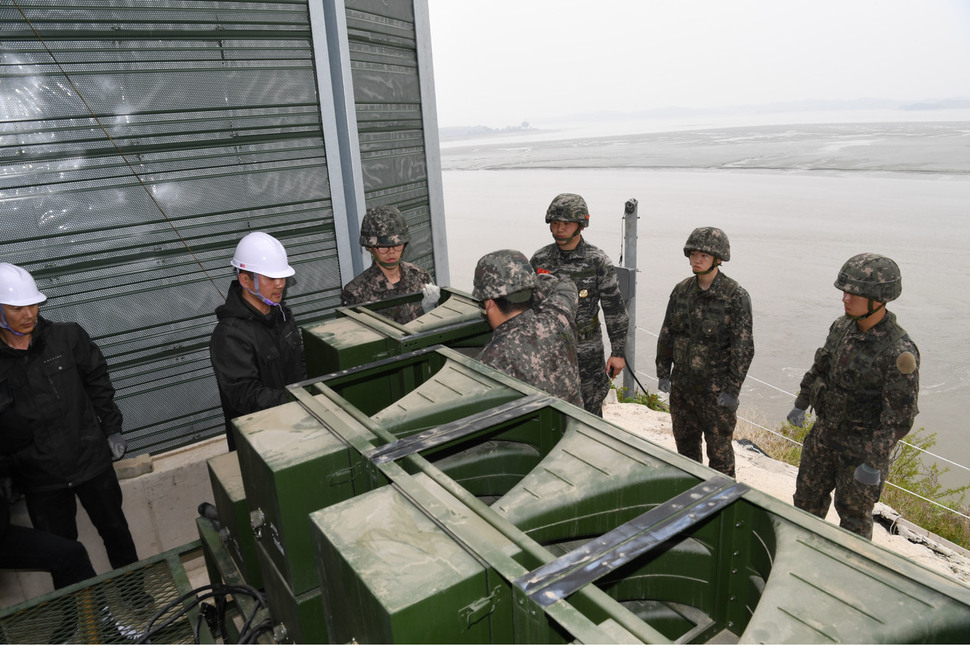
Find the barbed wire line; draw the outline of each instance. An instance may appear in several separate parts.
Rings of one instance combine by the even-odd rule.
[[[964,465],[928,450],[914,445],[901,439],[899,443],[926,454],[931,457],[963,470],[970,472],[970,467]],[[746,378],[771,388],[789,396],[795,398],[796,394],[789,392],[770,383],[757,378],[749,374]],[[636,330],[641,331],[654,337],[659,335],[637,325]],[[645,376],[656,381],[656,377],[643,372],[640,370],[633,370],[637,373]],[[769,432],[778,434],[762,426],[759,427]],[[744,419],[749,423],[754,423]]]
[[[966,519],[970,520],[970,516],[966,514],[900,486],[887,480],[885,484],[893,487],[951,513]],[[775,430],[738,415],[738,419],[750,425],[801,447],[802,443]],[[930,452],[906,442],[901,441],[901,443],[930,455],[936,455]],[[658,378],[638,370],[634,371],[648,378],[656,380]],[[941,458],[952,464],[967,469],[962,465],[956,464],[951,461]]]
[[[970,520],[970,516],[960,511],[951,508],[943,504],[916,493],[889,481],[884,483],[957,516]],[[899,443],[966,471],[970,471],[970,469],[966,466],[900,439]],[[754,427],[800,446],[803,444],[777,431],[738,415],[738,419]],[[749,374],[746,378],[794,398],[796,395],[763,380],[756,378]],[[658,381],[657,377],[631,366],[632,371],[652,380]],[[636,330],[658,339],[658,334],[637,325]]]

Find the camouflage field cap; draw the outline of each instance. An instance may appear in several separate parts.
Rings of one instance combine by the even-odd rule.
[[[589,216],[587,204],[583,198],[577,194],[567,193],[563,193],[554,198],[547,210],[545,218],[545,223],[550,223],[554,221],[571,222],[578,222],[584,227],[588,227],[589,223]]]
[[[403,245],[410,242],[409,230],[403,214],[396,208],[392,206],[377,206],[367,210],[363,219],[360,232],[360,245],[364,247],[393,246]]]
[[[505,249],[486,254],[479,260],[475,270],[473,282],[473,297],[482,301],[503,296],[512,302],[526,302],[538,283],[537,274],[523,253],[517,250]]]
[[[699,251],[715,257],[725,262],[730,260],[730,244],[727,236],[721,229],[713,227],[700,227],[694,229],[688,238],[683,250],[686,257],[690,256],[691,251]]]
[[[861,253],[852,257],[844,263],[833,286],[841,291],[860,296],[881,302],[889,302],[899,297],[901,293],[901,273],[897,264],[891,259],[883,255],[872,253]]]

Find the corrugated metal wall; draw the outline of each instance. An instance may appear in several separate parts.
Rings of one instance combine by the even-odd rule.
[[[354,174],[363,174],[366,196],[357,202],[399,204],[416,232],[411,258],[433,271],[427,168],[423,161],[420,95],[414,95],[414,25],[402,17],[382,16],[369,10],[366,2],[347,3],[347,20],[354,28],[352,76],[360,119],[361,168],[329,168],[322,120],[334,118],[331,92],[318,92],[320,51],[315,53],[307,0],[268,2],[183,0],[105,1],[3,0],[0,11],[0,259],[27,267],[49,298],[41,314],[52,320],[76,320],[86,328],[105,353],[123,412],[130,454],[161,451],[223,432],[221,413],[208,355],[208,339],[233,272],[228,264],[237,240],[251,230],[266,231],[281,239],[297,272],[286,297],[301,323],[327,315],[338,302],[340,286],[353,276],[347,256],[356,246],[360,206],[331,196],[331,181],[353,183]],[[392,9],[413,15],[410,2],[393,2]],[[411,62],[397,66],[377,59],[389,56]],[[337,126],[354,132],[353,117]]]
[[[407,218],[412,239],[406,259],[432,271],[433,264],[429,204],[429,193],[424,131],[422,125],[422,101],[418,68],[414,8],[411,2],[389,2],[378,0],[348,0],[346,17],[364,192],[367,206],[390,204],[397,206]]]

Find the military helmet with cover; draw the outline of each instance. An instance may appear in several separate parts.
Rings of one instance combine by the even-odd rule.
[[[473,282],[473,297],[480,301],[505,297],[510,301],[516,303],[527,301],[538,284],[537,274],[522,251],[506,249],[487,254],[478,261],[475,271]]]
[[[861,253],[852,257],[844,263],[834,283],[835,287],[841,291],[860,296],[883,303],[894,300],[901,295],[901,273],[899,267],[891,258],[875,253]]]
[[[580,195],[569,193],[563,193],[554,198],[547,210],[545,218],[545,223],[550,223],[554,221],[571,222],[575,222],[579,223],[584,227],[588,227],[589,223],[589,214],[587,205],[585,201]]]
[[[408,226],[403,215],[395,206],[376,206],[367,210],[363,219],[360,232],[360,245],[367,248],[376,247],[390,247],[408,244],[410,240]]]
[[[723,230],[713,227],[701,227],[693,229],[683,249],[685,257],[689,257],[692,251],[699,251],[708,254],[725,262],[730,261],[730,246],[728,238]]]

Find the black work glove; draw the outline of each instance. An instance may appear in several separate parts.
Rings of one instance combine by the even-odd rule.
[[[806,410],[795,407],[788,413],[787,422],[793,426],[800,427],[804,425],[806,413]]]

